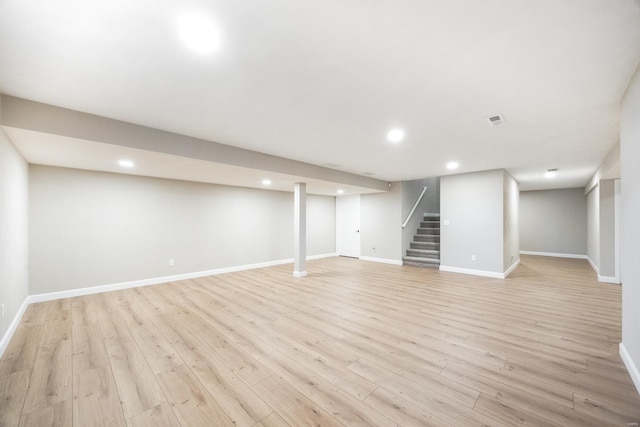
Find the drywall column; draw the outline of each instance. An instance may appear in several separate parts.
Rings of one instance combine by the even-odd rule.
[[[630,83],[622,102],[622,111],[620,136],[621,152],[621,177],[622,197],[623,201],[621,205],[621,242],[620,246],[621,260],[622,298],[622,342],[620,346],[620,354],[631,376],[638,391],[640,392],[640,262],[640,246],[638,242],[640,230],[640,171],[637,161],[640,156],[640,103],[640,69],[637,69]]]
[[[293,277],[303,277],[307,275],[306,268],[306,183],[296,183],[294,190],[294,268]]]
[[[599,243],[600,247],[599,252],[599,268],[598,277],[599,281],[613,283],[621,283],[616,276],[615,221],[615,191],[614,180],[601,180],[599,184]]]

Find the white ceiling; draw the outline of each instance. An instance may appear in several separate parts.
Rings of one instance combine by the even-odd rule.
[[[440,1],[410,0],[357,2],[348,0],[243,2],[228,0],[188,1],[0,0],[0,92],[10,95],[323,166],[358,174],[368,172],[385,182],[448,174],[444,164],[455,159],[462,165],[456,173],[505,168],[521,183],[522,190],[583,186],[619,138],[619,101],[640,58],[640,6],[637,0],[532,0]],[[217,23],[221,37],[220,49],[210,55],[195,54],[183,45],[176,30],[179,15],[199,10]],[[406,139],[398,145],[389,144],[384,137],[393,126],[405,129]],[[485,119],[501,112],[508,124],[492,129]],[[87,141],[85,160],[103,155]],[[554,181],[542,177],[547,168],[560,169]],[[55,164],[55,156],[38,162]]]

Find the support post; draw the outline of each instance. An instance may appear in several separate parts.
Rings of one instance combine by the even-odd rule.
[[[307,275],[306,266],[306,183],[296,183],[294,191],[294,268],[293,277],[303,277]]]

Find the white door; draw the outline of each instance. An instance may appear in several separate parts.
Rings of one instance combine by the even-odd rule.
[[[336,197],[336,248],[338,255],[359,258],[360,254],[360,195],[353,195],[351,196],[340,196]]]

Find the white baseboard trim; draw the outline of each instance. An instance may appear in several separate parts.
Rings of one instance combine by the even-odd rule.
[[[395,265],[403,265],[402,261],[401,260],[397,260],[382,258],[364,256],[360,256],[359,259],[363,261],[375,262],[380,263]]]
[[[568,258],[577,259],[588,259],[587,255],[576,254],[556,253],[548,252],[526,251],[520,251],[520,254],[525,255],[543,256],[552,257]]]
[[[598,281],[600,282],[616,284],[620,284],[621,283],[619,279],[615,277],[607,276],[602,276],[598,274]]]
[[[624,363],[639,394],[640,394],[640,372],[638,368],[635,364],[625,347],[623,343],[620,343],[619,348],[619,353]]]
[[[336,257],[339,255],[338,254],[334,252],[335,253],[328,253],[315,255],[307,256],[306,259],[309,260],[313,260],[332,257]],[[293,262],[293,258],[292,261],[290,262]]]
[[[196,272],[173,275],[112,284],[89,287],[49,293],[32,295],[28,297],[28,303],[34,303],[87,295],[145,286],[160,284],[169,282],[199,278],[203,277],[247,270],[274,266],[293,263],[293,258],[285,259],[252,264],[235,266]],[[307,256],[307,260],[313,260],[317,259],[338,256],[334,253]]]
[[[29,299],[27,296],[19,309],[4,335],[2,337],[0,341],[0,358],[2,357],[10,341],[14,334],[29,303]]]
[[[503,273],[503,278],[505,278],[509,276],[515,269],[520,263],[520,259],[518,259]]]
[[[451,272],[478,276],[505,279],[505,273],[501,273],[482,270],[469,269],[465,268],[445,266],[441,265],[439,269],[445,272]]]

